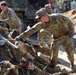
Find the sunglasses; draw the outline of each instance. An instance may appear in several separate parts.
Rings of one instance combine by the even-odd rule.
[[[42,16],[37,19],[40,20],[43,15]]]
[[[40,20],[42,18],[40,17],[37,19]]]

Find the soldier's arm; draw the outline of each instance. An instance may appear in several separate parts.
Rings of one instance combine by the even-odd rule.
[[[68,29],[69,29],[67,34],[71,37],[73,37],[74,33],[74,26],[72,22],[69,18],[65,16],[60,16],[63,18],[59,20],[62,20],[64,24],[65,23],[68,27]]]
[[[13,9],[9,9],[8,14],[8,18],[10,19],[14,19],[12,20],[16,19],[13,17],[17,16],[14,10]]]
[[[17,40],[26,41],[28,37],[35,33],[36,32],[43,28],[42,24],[44,24],[40,22],[36,24],[31,28],[32,29],[27,30],[22,33],[17,37],[16,38]]]
[[[69,30],[68,31],[68,35],[71,37],[73,37],[74,33],[74,27],[73,23],[69,18],[65,17],[66,19]]]
[[[73,34],[74,34],[74,26],[72,22],[73,21],[69,21],[68,23],[69,31],[70,32]]]
[[[74,32],[74,27],[73,23],[69,18],[65,16],[64,18],[63,16],[64,22],[65,20],[67,24],[70,32]]]

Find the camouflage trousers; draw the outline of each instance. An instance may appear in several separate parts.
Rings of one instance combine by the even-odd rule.
[[[58,39],[54,39],[52,46],[52,49],[51,49],[53,52],[53,56],[51,62],[53,68],[55,68],[58,60],[58,50],[60,45],[64,45],[63,46],[67,54],[69,60],[71,64],[71,69],[74,69],[74,47],[73,42],[71,38],[68,37],[70,36],[62,36],[62,37]]]

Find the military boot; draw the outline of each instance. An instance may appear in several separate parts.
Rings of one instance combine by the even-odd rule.
[[[74,62],[72,60],[70,67],[72,70],[73,73],[74,71]]]
[[[51,63],[51,68],[55,69],[56,67],[56,63],[52,58]]]

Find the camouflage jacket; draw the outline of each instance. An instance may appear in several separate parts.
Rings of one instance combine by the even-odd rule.
[[[24,39],[23,40],[27,38],[25,37],[28,37],[34,33],[40,30],[41,29],[43,29],[49,32],[50,32],[50,35],[51,33],[54,37],[58,38],[65,35],[70,35],[68,33],[74,34],[74,29],[72,21],[66,17],[60,14],[52,14],[47,16],[49,17],[49,22],[44,23],[40,22],[36,23],[31,29],[24,31],[21,35],[20,33],[20,38]]]
[[[20,19],[19,19],[13,9],[9,8],[8,7],[8,12],[6,12],[2,11],[1,14],[3,19],[9,18],[5,21],[7,23],[11,29],[18,29],[20,27],[21,23]]]

